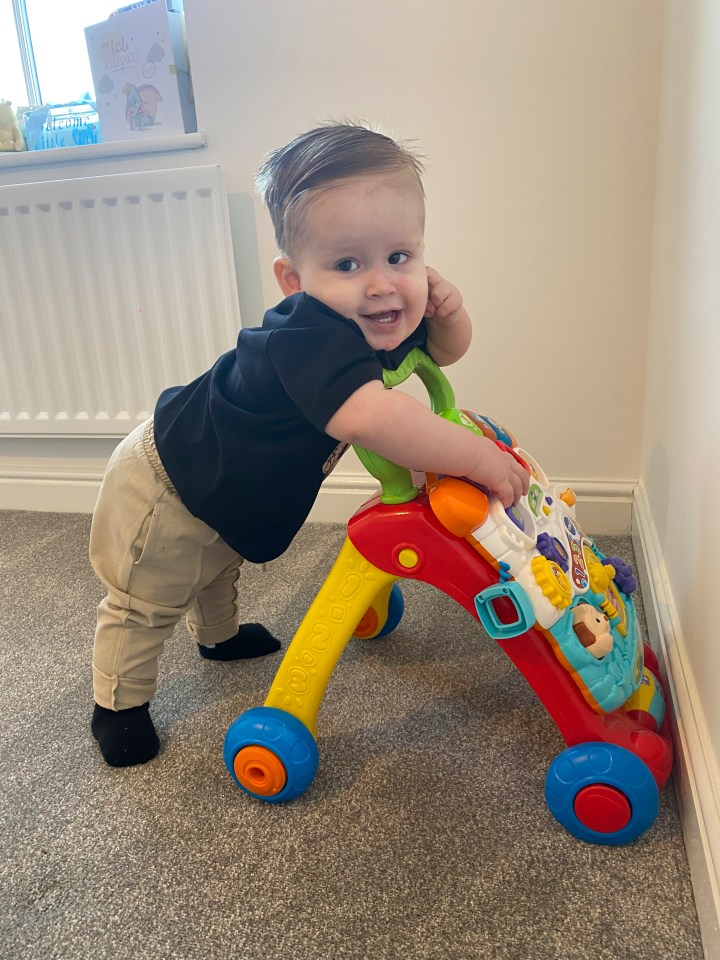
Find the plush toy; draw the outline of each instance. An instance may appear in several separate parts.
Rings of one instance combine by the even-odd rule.
[[[15,112],[12,109],[10,101],[0,100],[0,151],[22,151],[26,149],[26,144],[22,133],[16,122]]]

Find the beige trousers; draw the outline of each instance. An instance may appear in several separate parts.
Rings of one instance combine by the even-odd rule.
[[[182,615],[186,613],[189,632],[198,642],[207,645],[220,643],[236,635],[239,625],[236,583],[243,559],[208,525],[191,515],[174,490],[156,451],[151,419],[135,429],[111,455],[93,516],[90,540],[90,561],[109,594],[99,605],[93,657],[94,700],[105,708],[119,710],[140,705],[151,699],[156,691],[159,655]]]

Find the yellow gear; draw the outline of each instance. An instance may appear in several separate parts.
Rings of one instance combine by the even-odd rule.
[[[588,572],[589,584],[592,591],[596,593],[606,594],[609,586],[615,575],[615,568],[610,564],[603,564],[588,546],[585,542],[583,545],[583,553]]]
[[[564,609],[569,606],[572,600],[572,588],[569,580],[558,564],[543,556],[535,556],[531,562],[531,568],[536,581],[542,592],[552,605],[559,609]]]

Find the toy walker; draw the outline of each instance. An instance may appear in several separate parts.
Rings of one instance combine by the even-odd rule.
[[[462,605],[502,647],[544,704],[568,746],[549,766],[544,791],[550,812],[573,835],[588,842],[617,845],[631,842],[652,826],[659,809],[659,793],[672,771],[672,747],[656,656],[640,639],[632,593],[637,585],[629,565],[617,557],[605,557],[576,522],[573,490],[551,484],[537,462],[500,426],[488,418],[456,408],[453,392],[443,373],[425,353],[414,349],[396,372],[385,371],[386,387],[394,387],[415,372],[426,386],[434,412],[498,443],[526,466],[531,474],[529,492],[507,511],[497,497],[465,479],[427,474],[425,485],[415,487],[410,471],[357,447],[363,465],[380,481],[382,490],[349,520],[347,537],[335,563],[288,648],[264,705],[238,716],[225,737],[225,763],[237,784],[251,795],[274,804],[293,799],[309,788],[319,764],[315,732],[319,707],[332,671],[351,636],[368,639],[389,633],[398,625],[404,609],[398,581],[415,578],[436,586]]]

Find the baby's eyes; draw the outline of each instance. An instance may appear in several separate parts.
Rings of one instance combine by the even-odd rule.
[[[351,272],[359,268],[359,264],[353,259],[348,258],[338,262],[336,265],[336,269],[342,272]]]
[[[335,263],[335,269],[341,272],[353,272],[360,269],[360,264],[355,260],[351,258],[346,258]],[[400,265],[405,263],[410,259],[409,254],[401,251],[395,251],[388,256],[388,263],[392,265]]]

